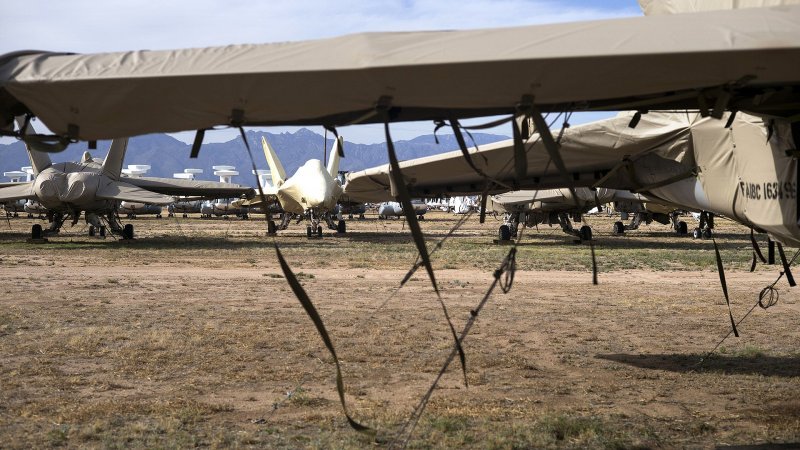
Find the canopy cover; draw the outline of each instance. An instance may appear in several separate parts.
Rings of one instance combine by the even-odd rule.
[[[358,34],[316,41],[161,51],[140,51],[79,55],[45,53],[11,54],[0,57],[0,127],[9,125],[13,117],[27,111],[39,117],[53,133],[88,140],[206,128],[217,125],[323,124],[328,125],[384,121],[374,108],[383,98],[392,120],[421,120],[513,113],[520,102],[531,97],[541,110],[604,110],[718,107],[783,116],[797,113],[800,49],[800,6],[779,6],[772,7],[485,30]]]

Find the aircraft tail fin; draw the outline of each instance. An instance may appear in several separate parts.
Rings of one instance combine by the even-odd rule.
[[[122,138],[113,140],[103,163],[103,171],[106,173],[115,177],[119,177],[121,173],[122,168],[128,143],[128,138]]]
[[[53,164],[46,151],[37,151],[36,146],[34,142],[26,142],[25,144],[34,174],[35,175]],[[29,123],[25,131],[25,134],[35,134],[32,124]],[[24,126],[24,120],[20,117],[16,118],[17,123],[20,127]]]
[[[262,137],[262,144],[267,162],[271,172],[272,184],[276,188],[286,180],[285,171],[276,153],[263,135]]]
[[[340,135],[336,140],[330,154],[329,159],[327,166],[327,169],[329,173],[333,178],[337,177],[339,169],[341,155],[343,154],[343,139]]]

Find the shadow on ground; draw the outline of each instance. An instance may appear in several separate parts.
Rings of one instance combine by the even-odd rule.
[[[800,357],[752,356],[736,356],[714,355],[703,361],[702,358],[706,355],[694,354],[656,354],[650,355],[628,354],[608,354],[595,356],[598,358],[625,364],[644,369],[664,370],[674,372],[710,372],[730,374],[755,374],[765,376],[785,377],[789,378],[800,377]]]

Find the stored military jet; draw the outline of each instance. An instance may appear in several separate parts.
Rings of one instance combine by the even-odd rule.
[[[57,233],[66,219],[70,218],[75,225],[83,211],[91,236],[97,231],[104,236],[107,223],[111,232],[119,234],[126,239],[133,239],[133,227],[130,223],[122,227],[117,210],[118,203],[123,201],[159,205],[174,202],[173,195],[214,196],[252,195],[253,190],[245,186],[221,183],[139,177],[126,177],[121,174],[128,138],[121,138],[113,141],[105,159],[101,161],[93,159],[87,151],[80,162],[52,163],[47,153],[35,150],[30,143],[26,145],[36,178],[29,182],[10,187],[0,188],[0,202],[22,199],[32,199],[45,207],[51,224],[47,233]],[[41,227],[34,225],[33,237],[40,237]]]
[[[338,177],[339,163],[342,155],[343,141],[342,136],[335,139],[326,168],[319,159],[311,159],[301,166],[291,177],[287,178],[284,168],[276,153],[267,140],[262,135],[261,142],[270,171],[272,183],[263,187],[264,199],[257,197],[237,204],[243,206],[259,207],[270,215],[268,222],[268,233],[272,234],[279,230],[285,230],[293,218],[306,219],[309,223],[306,228],[307,236],[322,236],[322,228],[320,223],[325,222],[329,228],[341,233],[346,233],[346,223],[337,209],[337,204],[341,199],[343,191]],[[273,213],[268,210],[279,210],[280,223],[276,224],[272,217]]]
[[[506,241],[517,235],[518,225],[523,222],[528,227],[541,224],[558,225],[567,234],[579,237],[584,242],[592,239],[592,228],[588,225],[583,225],[578,230],[574,228],[572,222],[582,222],[584,214],[595,208],[614,202],[617,211],[626,215],[633,215],[633,220],[627,225],[620,221],[614,223],[614,234],[622,234],[626,230],[636,230],[642,222],[649,223],[655,220],[664,224],[671,223],[674,230],[679,234],[687,234],[687,224],[680,220],[675,208],[656,204],[649,199],[641,195],[619,190],[603,188],[593,189],[583,187],[571,190],[567,188],[543,190],[521,190],[490,196],[487,201],[487,210],[504,214],[503,224],[498,229],[498,240]]]
[[[402,206],[399,202],[388,201],[380,203],[377,210],[379,219],[387,219],[391,217],[399,217],[405,215]],[[424,216],[428,209],[427,205],[424,201],[416,199],[412,199],[411,204],[414,209],[414,213],[418,218],[419,220],[423,220]]]

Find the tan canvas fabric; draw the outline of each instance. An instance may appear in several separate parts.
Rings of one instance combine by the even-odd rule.
[[[717,87],[745,80],[748,86],[794,85],[800,82],[800,6],[737,10],[483,30],[398,33],[367,33],[315,41],[160,51],[142,51],[81,55],[38,54],[0,58],[0,118],[10,121],[16,107],[28,108],[56,134],[67,134],[71,126],[77,137],[87,140],[204,128],[240,120],[244,124],[345,124],[354,120],[381,121],[371,113],[380,97],[390,96],[395,120],[414,120],[447,117],[451,112],[461,117],[511,113],[524,96],[532,96],[543,109],[561,110],[574,101],[582,107],[616,110],[639,108],[654,109],[696,107],[698,89]],[[775,95],[756,105],[732,90],[740,109],[778,114],[775,103],[789,101],[796,93]],[[665,102],[660,96],[677,92],[686,94]]]
[[[719,10],[727,10],[749,8],[768,7],[786,5],[795,5],[800,4],[800,0],[638,0],[641,8],[645,15],[654,15],[688,13]]]
[[[763,119],[742,113],[737,114],[730,129],[726,129],[727,115],[720,120],[684,112],[653,112],[644,115],[635,130],[628,127],[630,116],[625,115],[572,128],[565,131],[560,152],[569,174],[567,180],[577,186],[589,186],[598,183],[605,187],[645,192],[654,201],[697,211],[704,210],[723,215],[767,232],[780,241],[794,245],[800,244],[797,210],[797,161],[785,152],[796,148],[788,123],[776,121],[771,139],[767,141],[768,130]],[[401,169],[413,196],[457,193],[481,193],[485,184],[484,179],[467,166],[459,151],[401,163]],[[472,153],[477,166],[490,176],[509,183],[513,181],[513,144],[505,141]],[[389,198],[387,166],[348,175],[345,190],[352,197],[372,201]],[[537,143],[529,151],[527,184],[543,187],[563,186],[569,184],[555,169],[542,145]]]

